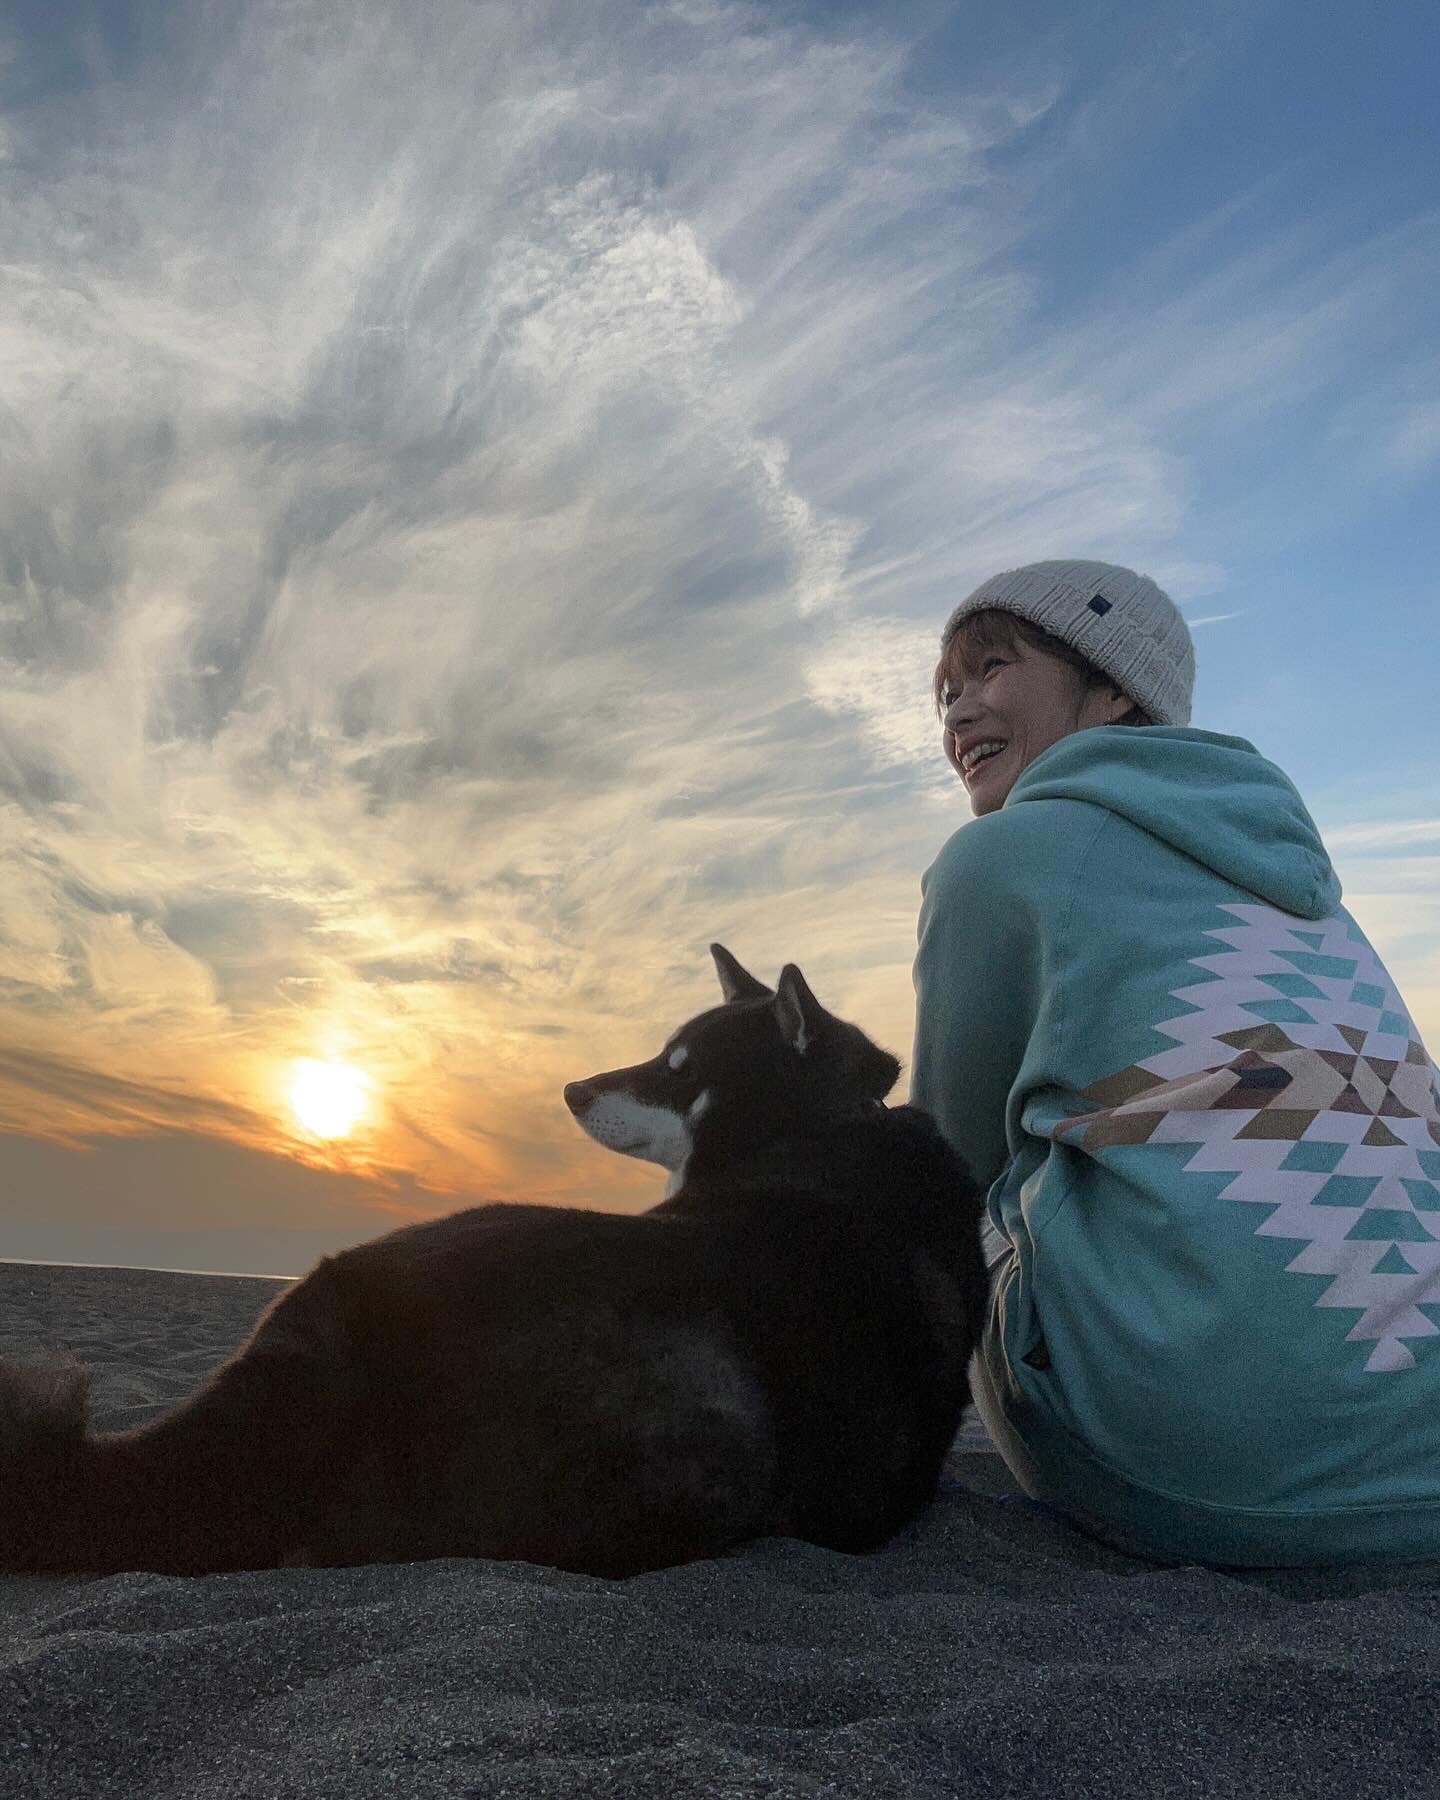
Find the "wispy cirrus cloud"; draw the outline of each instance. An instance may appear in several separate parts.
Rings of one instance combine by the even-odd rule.
[[[1420,848],[1440,850],[1440,818],[1407,819],[1403,818],[1362,824],[1351,824],[1334,827],[1327,832],[1327,843],[1335,854],[1373,855],[1402,854]]]

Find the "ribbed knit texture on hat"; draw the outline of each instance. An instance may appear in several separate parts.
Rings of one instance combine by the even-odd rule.
[[[1038,562],[998,574],[980,585],[951,615],[940,638],[943,653],[964,617],[991,608],[1016,613],[1073,647],[1161,725],[1189,724],[1195,669],[1193,645],[1185,621],[1169,596],[1152,580],[1120,565],[1078,560]]]

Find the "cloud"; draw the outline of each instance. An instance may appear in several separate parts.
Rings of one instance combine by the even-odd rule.
[[[866,760],[805,696],[803,618],[838,608],[858,527],[797,479],[787,427],[841,358],[885,337],[939,268],[865,278],[862,249],[979,164],[1007,117],[894,133],[895,45],[824,42],[736,7],[614,16],[600,33],[577,10],[548,9],[543,31],[512,10],[439,6],[404,21],[376,7],[343,34],[314,9],[246,8],[211,56],[192,18],[167,71],[143,60],[78,114],[64,97],[33,112],[0,355],[15,373],[17,458],[6,460],[1,756],[15,822],[1,957],[32,1072],[62,1044],[100,1069],[137,1057],[157,1079],[238,1091],[246,1121],[274,1112],[274,1067],[325,1038],[430,1091],[393,1109],[457,1180],[501,1113],[557,1079],[521,1069],[507,1047],[597,1030],[614,1003],[610,977],[575,978],[594,939],[631,958],[646,926],[671,940],[645,960],[670,969],[678,940],[704,943],[717,899],[733,909],[768,867],[801,884],[829,864],[824,830],[803,817],[818,784],[844,763],[864,790]],[[732,831],[771,848],[736,862]],[[460,1106],[480,1063],[489,1093]],[[837,259],[859,252],[862,268],[841,284]],[[114,1119],[97,1085],[96,1123]]]
[[[23,1088],[29,1096],[54,1101],[60,1110],[52,1125],[57,1136],[70,1137],[63,1123],[65,1113],[89,1126],[97,1122],[117,1132],[134,1133],[180,1127],[199,1132],[253,1131],[259,1122],[231,1104],[181,1089],[127,1079],[60,1056],[0,1048],[0,1082]],[[35,1119],[17,1114],[4,1120],[9,1129],[18,1130]]]
[[[939,729],[929,697],[938,655],[938,630],[891,618],[880,617],[835,630],[813,654],[806,669],[807,688],[818,703],[837,713],[857,717],[874,757],[914,774],[920,770],[931,794],[944,798],[954,798],[954,775],[938,755]]]
[[[1326,830],[1325,841],[1333,854],[1347,853],[1365,855],[1405,852],[1418,848],[1440,848],[1440,818],[1400,819],[1332,827]]]

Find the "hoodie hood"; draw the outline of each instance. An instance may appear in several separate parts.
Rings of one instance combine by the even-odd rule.
[[[1190,728],[1110,726],[1079,730],[1046,749],[1020,774],[1005,802],[1006,808],[1041,799],[1078,800],[1116,814],[1202,864],[1226,880],[1290,914],[1314,920],[1331,916],[1340,904],[1341,887],[1315,825],[1292,782],[1247,740]]]

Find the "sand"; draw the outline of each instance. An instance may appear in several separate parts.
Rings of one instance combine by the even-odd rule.
[[[1015,1498],[1007,1472],[974,1428],[957,1440],[942,1493],[925,1517],[879,1554],[856,1559],[770,1539],[718,1560],[614,1584],[516,1564],[464,1561],[179,1579],[136,1573],[98,1579],[0,1577],[0,1795],[110,1799],[130,1795],[368,1800],[377,1795],[498,1797],[1015,1796],[1067,1800],[1082,1796],[1384,1797],[1440,1795],[1440,1568],[1246,1575],[1147,1565],[1108,1551]],[[172,1403],[236,1345],[278,1283],[256,1279],[0,1264],[0,1355],[68,1346],[96,1368],[95,1417],[105,1427],[140,1421]]]

